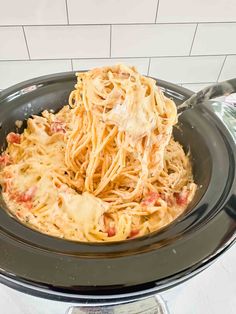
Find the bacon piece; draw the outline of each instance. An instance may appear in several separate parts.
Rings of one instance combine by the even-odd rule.
[[[187,205],[188,198],[189,192],[187,191],[183,191],[179,193],[176,193],[175,195],[176,199],[176,203],[181,206]]]
[[[5,154],[4,154],[0,156],[0,166],[6,166],[10,164],[11,162],[9,155]]]
[[[157,192],[149,192],[146,197],[146,198],[143,199],[141,203],[141,205],[146,206],[154,206],[156,202],[160,196]]]
[[[18,144],[20,144],[21,141],[20,134],[17,134],[13,132],[10,132],[7,136],[6,138],[8,143],[13,144],[13,143]]]
[[[66,132],[65,128],[65,124],[63,122],[59,121],[56,121],[52,122],[50,126],[50,130],[51,134],[60,133],[64,133]]]

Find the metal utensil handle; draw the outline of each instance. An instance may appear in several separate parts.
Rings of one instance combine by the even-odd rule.
[[[194,107],[199,104],[214,98],[222,96],[226,96],[236,92],[236,78],[225,81],[221,82],[220,82],[205,88],[198,92],[194,94],[182,104],[178,107],[178,112],[181,112],[185,110],[190,109]]]

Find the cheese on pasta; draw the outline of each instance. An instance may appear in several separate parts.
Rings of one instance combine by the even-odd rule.
[[[46,234],[76,241],[118,241],[144,235],[164,227],[180,215],[191,201],[196,190],[196,185],[193,180],[191,164],[181,145],[172,138],[173,127],[177,122],[177,110],[173,101],[164,96],[153,79],[140,75],[135,68],[122,65],[110,67],[97,68],[90,71],[77,73],[77,83],[69,98],[69,104],[65,106],[56,114],[45,111],[28,119],[27,126],[22,134],[9,133],[7,137],[8,147],[0,157],[0,182],[4,199],[10,212],[22,222],[35,229]]]

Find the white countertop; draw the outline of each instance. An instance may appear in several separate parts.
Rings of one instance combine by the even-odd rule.
[[[167,302],[169,308],[170,314],[236,314],[236,245],[229,250],[207,269],[195,277],[191,279],[177,288],[172,289],[162,295]],[[0,284],[0,314],[64,314],[68,307],[68,305],[64,303],[54,301],[50,301],[34,297],[20,293],[4,286]]]
[[[201,273],[183,284],[182,290],[177,293],[175,297],[167,303],[169,304],[170,314],[236,314],[236,245],[235,245],[216,261],[216,262]]]

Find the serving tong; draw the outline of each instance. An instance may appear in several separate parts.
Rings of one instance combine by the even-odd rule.
[[[211,99],[222,96],[227,96],[233,93],[236,93],[236,78],[235,78],[233,79],[232,79],[217,83],[207,87],[194,94],[180,105],[177,107],[178,113],[181,113],[187,110],[194,108],[195,106],[199,106],[200,104],[205,102]]]

